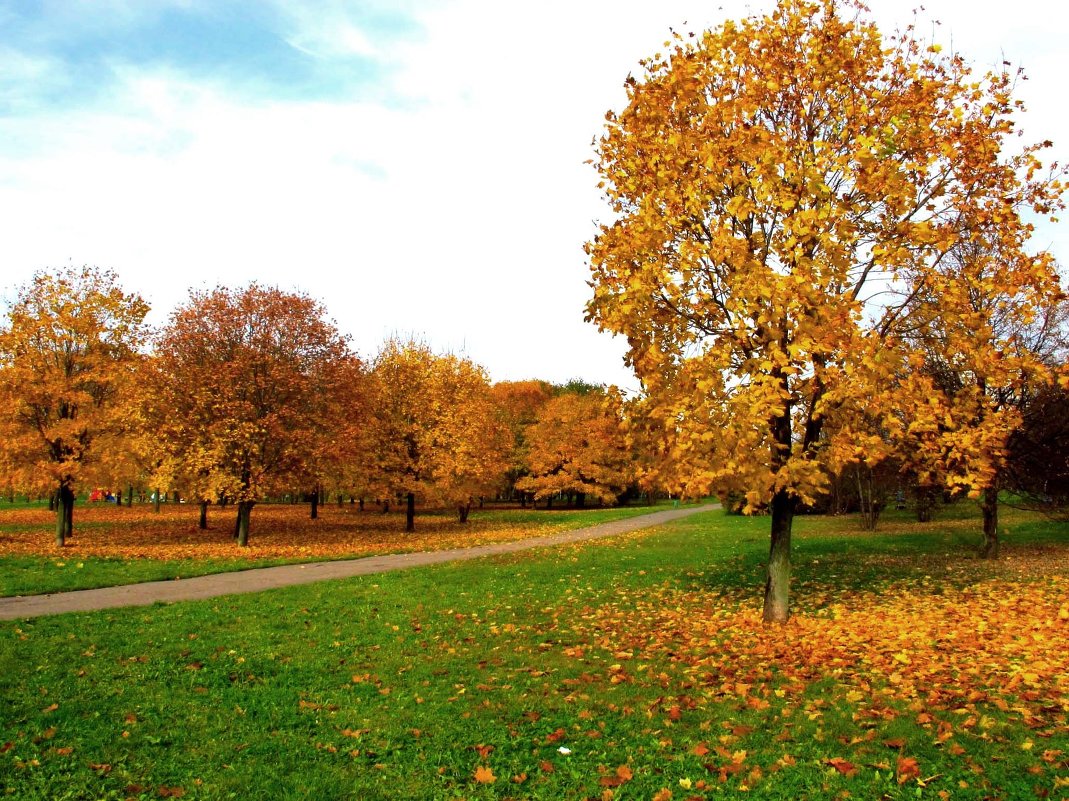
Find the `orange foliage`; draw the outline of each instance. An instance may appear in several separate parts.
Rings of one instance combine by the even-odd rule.
[[[530,474],[516,482],[517,489],[533,493],[536,498],[552,497],[558,493],[574,493],[593,497],[603,502],[614,502],[630,482],[633,472],[624,434],[619,396],[598,391],[585,394],[566,392],[544,403],[537,413],[537,421],[526,428],[526,463]]]
[[[30,284],[21,290],[0,331],[0,467],[10,488],[57,491],[66,515],[61,512],[57,527],[57,545],[69,536],[73,493],[86,479],[99,481],[109,473],[108,462],[120,458],[124,419],[119,406],[130,387],[148,306],[139,296],[123,294],[113,273],[88,267],[36,274]]]
[[[250,507],[269,492],[279,492],[320,478],[337,433],[350,418],[345,412],[345,400],[359,366],[320,305],[307,296],[251,285],[241,290],[218,288],[209,292],[193,292],[188,303],[175,311],[157,339],[154,357],[144,377],[147,433],[154,443],[160,471],[189,488],[198,499],[228,498],[245,511],[238,541],[245,545]]]
[[[500,482],[507,468],[508,435],[491,394],[490,384],[483,369],[467,359],[448,354],[438,355],[419,342],[387,341],[375,360],[369,379],[370,398],[369,474],[371,487],[377,487],[384,497],[409,494],[423,501],[439,502],[459,507],[463,518],[473,498],[492,492]]]

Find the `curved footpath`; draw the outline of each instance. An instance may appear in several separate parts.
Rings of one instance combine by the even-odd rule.
[[[695,514],[720,508],[719,503],[680,508],[619,520],[545,536],[458,549],[394,554],[354,559],[296,564],[212,574],[185,579],[159,581],[51,594],[0,598],[0,620],[11,620],[63,613],[211,598],[225,595],[249,593],[282,587],[378,573],[507,553],[613,536],[658,525]]]

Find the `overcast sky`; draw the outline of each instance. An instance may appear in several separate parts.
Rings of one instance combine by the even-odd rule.
[[[607,215],[589,159],[606,110],[624,105],[623,81],[640,59],[660,49],[670,28],[698,31],[752,11],[768,11],[773,2],[584,0],[427,0],[307,2],[232,0],[0,0],[0,290],[9,300],[35,270],[69,263],[110,267],[153,305],[152,323],[161,323],[192,287],[239,286],[253,280],[317,296],[364,356],[392,333],[421,335],[437,348],[463,352],[486,367],[495,380],[533,377],[636,385],[620,362],[624,346],[583,321],[588,272],[581,247]],[[1031,111],[1020,121],[1028,140],[1054,139],[1048,159],[1069,156],[1065,84],[1069,65],[1064,39],[1069,12],[1050,0],[929,0],[921,31],[963,53],[981,70],[1008,59],[1025,67],[1030,79],[1019,88]],[[914,3],[873,0],[873,15],[886,33],[911,21]],[[1064,228],[1045,225],[1035,243],[1069,262]]]

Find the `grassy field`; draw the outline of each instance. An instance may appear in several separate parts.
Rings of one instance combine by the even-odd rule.
[[[307,505],[264,504],[254,508],[249,548],[239,549],[232,538],[232,510],[211,510],[209,530],[197,528],[197,506],[168,504],[156,515],[148,504],[121,508],[102,503],[76,509],[75,534],[62,550],[54,546],[54,516],[42,505],[0,508],[0,597],[44,593],[178,578],[287,563],[461,547],[538,536],[650,512],[650,506],[578,510],[476,510],[464,526],[450,513],[420,513],[415,534],[404,533],[404,513],[359,512],[353,505],[322,505],[317,521],[310,519]]]
[[[786,627],[765,629],[758,620],[768,521],[711,514],[599,543],[208,601],[0,624],[0,792],[19,799],[189,798],[194,799],[440,799],[939,798],[1065,798],[1069,790],[1069,536],[1064,525],[1008,513],[1005,558],[990,564],[972,558],[979,535],[972,511],[963,507],[924,527],[892,516],[876,534],[861,533],[852,519],[801,519],[796,524],[794,619]]]

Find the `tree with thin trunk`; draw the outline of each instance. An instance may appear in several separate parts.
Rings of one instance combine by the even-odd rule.
[[[849,426],[825,431],[826,415],[850,398],[890,401],[886,389],[904,372],[910,355],[905,339],[915,296],[933,282],[957,288],[962,276],[939,267],[963,243],[980,237],[1008,259],[1001,279],[1040,294],[1053,280],[1052,258],[1023,252],[1030,229],[1021,212],[1053,213],[1060,205],[1061,184],[1043,171],[1034,145],[1011,153],[1014,73],[1006,70],[975,77],[959,54],[946,55],[909,29],[888,40],[865,18],[865,8],[850,0],[781,0],[770,14],[726,23],[692,39],[677,33],[675,43],[644,63],[644,75],[627,80],[628,104],[621,113],[611,113],[595,159],[613,216],[588,245],[594,295],[587,313],[601,328],[627,336],[629,362],[642,382],[651,417],[658,421],[681,468],[675,480],[694,494],[715,486],[745,491],[749,507],[771,511],[763,616],[768,623],[788,618],[792,521],[799,502],[811,502],[829,486],[829,464],[854,448]]]
[[[146,401],[151,410],[145,417],[156,422],[152,431],[164,459],[180,466],[181,474],[201,501],[224,497],[236,503],[235,538],[240,546],[247,546],[251,512],[257,502],[268,493],[285,491],[307,475],[313,457],[330,437],[336,398],[358,363],[320,305],[306,295],[252,285],[239,290],[220,288],[205,292],[193,292],[188,302],[176,310],[156,338],[150,373],[145,377]]]
[[[635,471],[624,433],[621,397],[599,389],[583,394],[563,392],[545,403],[538,411],[536,420],[526,429],[525,476],[517,481],[516,488],[530,493],[538,500],[551,498],[561,493],[572,495],[581,506],[588,495],[603,503],[614,503],[632,481]]]
[[[61,548],[72,534],[75,493],[86,480],[101,479],[110,473],[108,462],[117,453],[114,447],[101,447],[110,441],[114,443],[123,430],[121,402],[130,385],[144,334],[143,321],[149,306],[137,295],[123,292],[113,272],[88,267],[36,273],[29,285],[23,287],[0,329],[0,461],[7,463],[16,482],[35,489],[49,483],[57,496],[55,543]]]
[[[457,508],[461,522],[466,522],[472,499],[500,485],[508,466],[508,429],[493,398],[485,372],[469,360],[449,354],[435,354],[423,342],[389,340],[383,345],[370,370],[368,402],[370,439],[368,476],[379,494],[386,498],[397,496],[405,498],[406,531],[414,531],[416,500],[444,503]]]
[[[1059,353],[1064,353],[1062,329],[1067,309],[1056,280],[1040,287],[1016,284],[1011,254],[1000,253],[997,243],[973,239],[948,256],[927,287],[913,297],[914,340],[916,349],[926,355],[920,370],[932,378],[932,402],[944,407],[934,455],[945,489],[979,500],[984,532],[979,556],[993,559],[999,555],[999,494],[1005,482],[1011,436],[1022,424],[1022,415],[1031,399],[1054,384]],[[909,463],[921,449],[909,448],[902,457]],[[954,281],[941,280],[949,270],[954,273]]]

